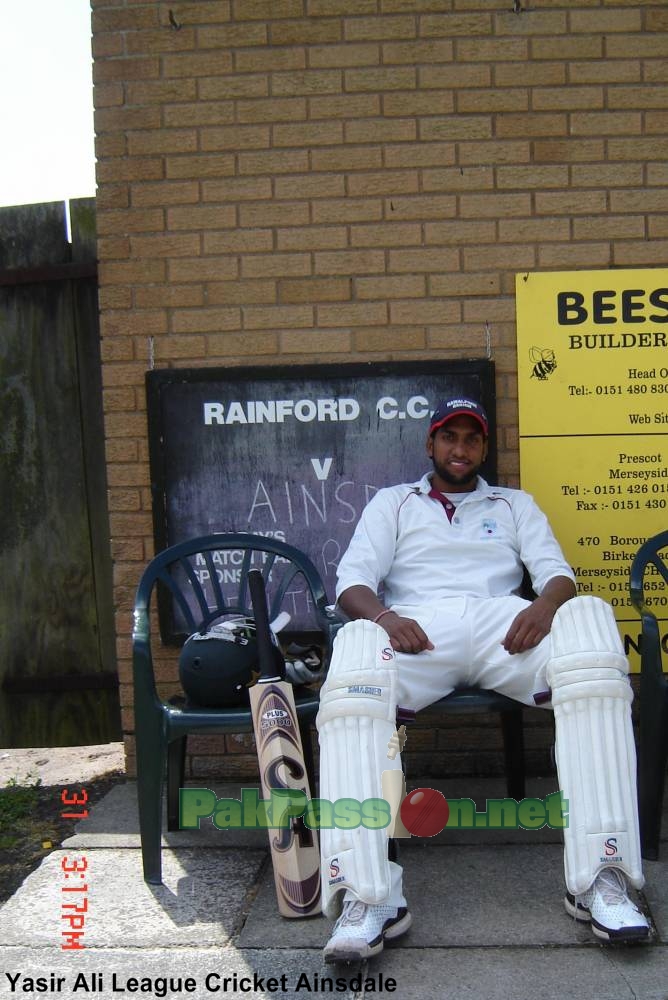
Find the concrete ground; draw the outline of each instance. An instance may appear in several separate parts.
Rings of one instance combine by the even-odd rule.
[[[143,882],[134,783],[129,781],[115,786],[60,848],[51,853],[0,909],[0,997],[37,995],[128,999],[132,995],[169,997],[323,996],[361,997],[372,993],[406,1000],[435,997],[456,1000],[581,1000],[668,1000],[668,816],[664,815],[662,861],[645,863],[647,883],[640,897],[653,922],[652,943],[623,948],[604,945],[563,911],[563,855],[559,831],[448,830],[431,839],[415,838],[402,844],[406,892],[413,917],[412,929],[375,959],[349,966],[325,966],[320,955],[331,924],[322,917],[289,921],[278,916],[265,831],[218,831],[209,823],[198,830],[164,834],[162,887]],[[35,755],[25,762],[49,771],[49,783],[89,780],[110,768],[120,744],[105,748],[77,748],[80,774],[58,769],[58,751],[0,751],[0,784],[6,767],[17,767],[19,754]],[[498,779],[437,782],[424,781],[450,797],[472,797],[483,810],[486,798],[504,794]],[[527,794],[542,798],[557,788],[552,778],[531,780]],[[63,931],[80,929],[79,950],[62,950]],[[239,797],[239,786],[212,786],[218,795]]]

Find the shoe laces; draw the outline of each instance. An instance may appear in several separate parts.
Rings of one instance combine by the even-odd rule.
[[[359,900],[350,900],[343,903],[343,911],[337,923],[337,927],[353,926],[361,924],[364,920],[367,908],[366,904]]]
[[[617,905],[627,902],[628,898],[625,880],[621,874],[616,869],[606,868],[601,871],[598,876],[596,882],[596,887],[600,892],[604,903],[611,906]]]

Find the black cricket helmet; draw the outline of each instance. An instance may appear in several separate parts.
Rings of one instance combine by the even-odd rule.
[[[240,618],[213,625],[207,631],[194,633],[185,642],[179,657],[179,676],[184,692],[191,703],[204,707],[231,707],[249,704],[248,689],[256,682],[260,672],[257,640],[254,619]],[[278,645],[274,645],[277,675],[284,676],[284,661]]]

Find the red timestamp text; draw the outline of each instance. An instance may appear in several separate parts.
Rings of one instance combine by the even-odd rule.
[[[61,873],[64,881],[61,887],[61,925],[65,928],[61,932],[62,939],[61,950],[82,950],[85,946],[83,942],[86,917],[88,910],[88,859],[84,856],[74,857],[67,855],[61,859]],[[62,818],[75,819],[87,819],[90,811],[84,807],[88,801],[88,792],[84,789],[75,793],[66,788],[61,791],[61,806],[67,810],[61,812]]]
[[[86,857],[72,858],[66,856],[60,861],[64,880],[72,880],[67,884],[63,884],[61,888],[62,897],[61,906],[61,920],[70,928],[62,931],[62,936],[65,940],[61,945],[61,950],[79,950],[85,947],[82,941],[84,934],[85,919],[88,909],[88,883],[87,874],[88,862]]]
[[[88,794],[85,788],[79,792],[71,793],[66,787],[61,793],[61,803],[67,807],[76,807],[85,805],[88,801]],[[71,811],[61,812],[62,818],[81,819],[88,818],[89,812],[87,808],[76,812]]]

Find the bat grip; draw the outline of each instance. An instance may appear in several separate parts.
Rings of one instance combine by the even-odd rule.
[[[260,681],[277,680],[282,679],[276,670],[276,662],[270,628],[264,580],[261,571],[254,569],[248,572],[248,582],[255,623],[260,671]]]

